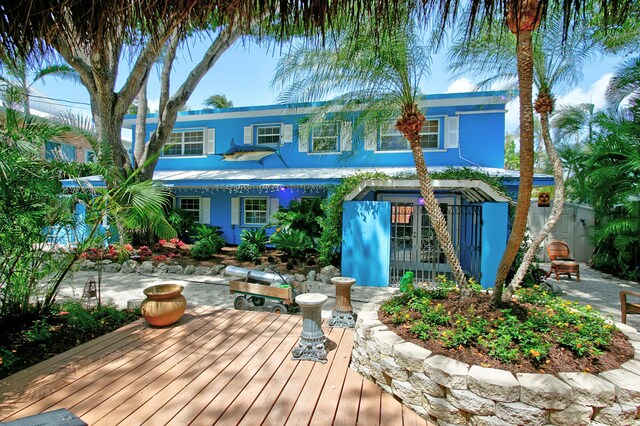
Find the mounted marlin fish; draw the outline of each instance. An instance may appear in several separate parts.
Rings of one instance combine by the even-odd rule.
[[[270,155],[278,153],[274,148],[255,146],[240,146],[235,144],[232,137],[230,149],[227,151],[218,155],[222,156],[222,161],[256,161],[262,164],[262,159]]]

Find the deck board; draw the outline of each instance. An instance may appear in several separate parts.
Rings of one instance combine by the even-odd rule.
[[[300,316],[199,307],[191,310],[174,326],[155,328],[138,321],[0,381],[0,421],[12,420],[59,408],[66,408],[88,423],[94,425],[166,424],[275,425],[339,424],[386,425],[426,425],[426,421],[374,384],[349,368],[354,332],[350,330],[329,328],[325,323],[323,329],[335,346],[329,351],[326,364],[291,360],[291,350],[299,339],[302,323]]]

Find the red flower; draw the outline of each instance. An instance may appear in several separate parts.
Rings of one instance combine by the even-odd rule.
[[[163,239],[160,239],[159,242],[159,244],[163,245],[167,243],[167,241]]]

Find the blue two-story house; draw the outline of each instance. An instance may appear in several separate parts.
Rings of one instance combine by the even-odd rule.
[[[421,202],[417,180],[393,178],[415,173],[413,158],[406,141],[391,122],[378,128],[356,129],[351,121],[329,120],[311,125],[302,123],[318,104],[297,104],[248,107],[183,112],[179,114],[171,140],[157,164],[153,179],[173,188],[176,206],[192,213],[197,222],[221,226],[226,242],[238,245],[242,229],[265,226],[272,214],[295,199],[326,198],[334,185],[339,184],[342,178],[366,171],[384,172],[390,179],[364,182],[345,198],[343,225],[342,274],[355,277],[362,285],[387,285],[408,270],[416,272],[418,277],[428,278],[448,270]],[[518,174],[504,169],[505,106],[508,93],[495,91],[424,96],[419,103],[427,118],[420,134],[425,159],[432,172],[450,167],[470,167],[506,177],[505,183],[513,195],[517,192]],[[434,188],[448,219],[452,236],[465,270],[486,286],[491,285],[507,239],[509,199],[481,181],[436,181]],[[147,116],[147,140],[157,124],[157,113]],[[551,176],[536,176],[535,185],[548,185],[554,183]],[[135,130],[135,117],[125,119],[125,127]]]

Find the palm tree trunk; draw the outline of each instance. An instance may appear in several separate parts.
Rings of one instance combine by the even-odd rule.
[[[563,209],[565,200],[564,195],[565,190],[562,166],[562,163],[550,137],[549,124],[549,113],[545,112],[540,114],[541,125],[542,129],[542,135],[546,150],[554,169],[555,191],[552,210],[548,218],[541,231],[535,236],[523,258],[522,262],[502,297],[502,302],[508,302],[516,291],[521,285],[528,268],[532,261],[539,247],[559,219]]]
[[[424,205],[426,209],[440,245],[451,268],[454,278],[458,285],[463,296],[467,296],[467,281],[452,243],[448,229],[446,219],[435,196],[429,172],[424,158],[419,135],[416,131],[409,140],[415,162],[418,179],[420,183],[420,192],[424,200]]]
[[[499,265],[495,281],[493,297],[493,302],[497,304],[501,302],[505,280],[507,275],[525,235],[531,194],[533,185],[534,140],[532,92],[533,76],[533,64],[532,31],[521,30],[517,35],[518,39],[517,48],[517,63],[519,82],[520,108],[520,178],[517,204],[511,232],[502,258]]]

